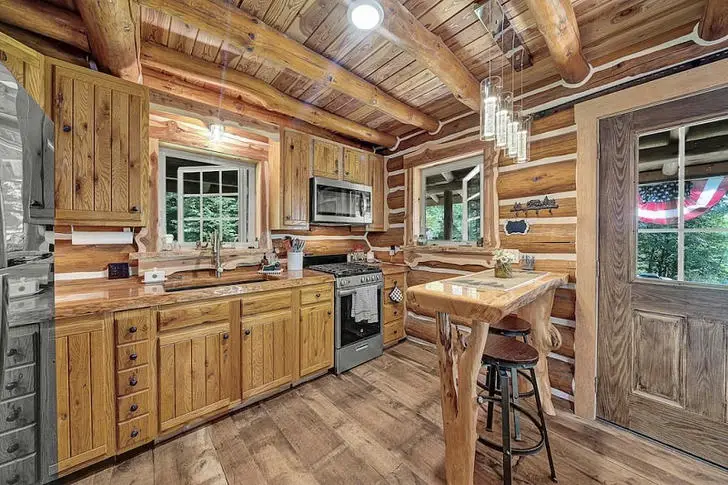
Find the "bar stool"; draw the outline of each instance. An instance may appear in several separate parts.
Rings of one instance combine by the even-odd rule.
[[[514,339],[498,335],[490,335],[486,343],[486,347],[482,360],[483,365],[488,366],[489,388],[487,392],[481,392],[478,397],[478,404],[485,409],[484,404],[488,403],[488,429],[492,428],[493,404],[501,405],[502,446],[479,435],[478,441],[494,450],[503,452],[503,483],[507,485],[512,484],[512,473],[511,460],[513,455],[533,455],[546,447],[552,481],[557,481],[542,405],[535,373],[535,367],[539,358],[538,351],[529,345]],[[531,421],[539,431],[540,439],[534,446],[521,448],[512,448],[511,443],[510,416],[512,408]],[[522,374],[532,385],[538,413],[537,417],[511,400],[511,377],[516,370],[528,371],[528,374]],[[497,371],[500,383],[500,393],[495,390],[495,375]]]

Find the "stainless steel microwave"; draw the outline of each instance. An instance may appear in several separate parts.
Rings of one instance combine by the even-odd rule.
[[[372,220],[372,190],[370,186],[338,180],[319,177],[311,177],[310,182],[310,223],[337,224],[370,224]]]

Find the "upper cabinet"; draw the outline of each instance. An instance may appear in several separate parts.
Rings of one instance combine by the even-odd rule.
[[[344,164],[343,162],[344,168],[343,179],[350,182],[368,185],[370,184],[369,166],[367,153],[348,148],[344,148]]]
[[[379,156],[370,154],[368,158],[370,177],[368,184],[372,186],[372,223],[366,227],[368,231],[387,231],[387,219],[388,215],[386,198],[385,181],[385,170],[383,158]]]
[[[46,108],[45,103],[45,95],[43,81],[44,56],[4,34],[0,32],[0,61],[13,75],[16,79],[35,100],[40,106]]]
[[[314,139],[313,144],[313,176],[331,178],[335,179],[340,178],[340,171],[341,147],[334,143],[325,141],[318,139]]]
[[[48,58],[46,62],[46,77],[52,117],[55,124],[55,196],[56,218],[58,222],[112,226],[144,226],[143,190],[145,174],[148,163],[148,117],[149,101],[147,88],[114,77]]]

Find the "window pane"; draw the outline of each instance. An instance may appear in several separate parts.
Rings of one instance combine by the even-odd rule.
[[[203,239],[206,241],[210,241],[212,232],[216,230],[220,231],[220,221],[216,220],[212,221],[208,220],[203,220]]]
[[[227,193],[238,193],[238,172],[226,170],[222,172],[222,192]]]
[[[239,215],[239,200],[237,196],[233,197],[227,196],[222,198],[222,203],[221,216],[224,218],[233,218],[237,219]]]
[[[637,276],[644,278],[671,279],[677,279],[678,245],[678,235],[676,231],[672,233],[638,233]]]
[[[639,137],[639,158],[638,162],[639,178],[638,201],[638,228],[662,229],[678,227],[679,165],[679,138],[677,128]]]
[[[703,228],[713,228],[728,229],[728,192],[728,177],[720,176],[698,179],[686,182],[685,220],[684,227],[688,229]]]
[[[477,172],[473,174],[473,169],[477,167],[480,161],[475,159],[470,163],[459,161],[446,164],[426,171],[425,184],[422,191],[425,197],[424,222],[424,232],[427,240],[464,241],[464,214],[468,223],[467,240],[476,241],[480,236],[480,222],[474,219],[480,216],[480,176]]]
[[[220,206],[222,202],[222,196],[212,196],[210,197],[203,197],[203,218],[207,220],[208,219],[220,219]]]
[[[222,222],[222,226],[223,242],[234,242],[239,241],[239,226],[237,220],[226,220]]]
[[[192,218],[196,219],[200,218],[200,197],[184,197],[183,202],[183,216],[185,220]]]
[[[220,172],[216,171],[208,171],[202,172],[203,186],[203,193],[208,194],[215,194],[220,193]]]
[[[183,234],[184,242],[195,242],[200,241],[200,225],[199,221],[184,221],[183,226]]]
[[[685,259],[684,275],[685,281],[704,283],[728,285],[728,233],[716,232],[708,232],[686,233],[684,237]]]
[[[200,173],[183,173],[184,187],[184,194],[200,194]]]
[[[176,190],[175,192],[167,192],[165,195],[165,206],[166,210],[165,214],[166,220],[166,225],[165,229],[167,234],[173,235],[175,240],[177,240],[178,215],[177,200],[178,202]]]

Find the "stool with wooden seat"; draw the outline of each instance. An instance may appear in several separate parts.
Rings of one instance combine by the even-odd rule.
[[[488,406],[488,429],[492,428],[493,404],[501,405],[502,446],[479,435],[478,441],[487,446],[503,453],[503,483],[508,485],[512,483],[511,459],[513,455],[529,455],[538,453],[545,445],[550,468],[551,480],[557,481],[555,469],[553,462],[544,415],[535,373],[535,367],[539,358],[538,350],[518,340],[500,335],[489,335],[482,360],[483,365],[488,366],[488,390],[479,393],[478,402],[482,408],[486,402]],[[531,421],[539,431],[540,438],[537,444],[523,448],[515,448],[511,446],[510,415],[514,410]],[[532,385],[537,408],[538,417],[512,401],[511,392],[512,385],[511,380],[517,381],[519,370],[528,372],[522,374]],[[500,383],[500,392],[496,391],[496,372]]]
[[[489,327],[489,333],[508,337],[521,338],[526,343],[531,331],[531,324],[527,321],[515,315],[508,315],[499,321],[494,323],[491,323]]]

